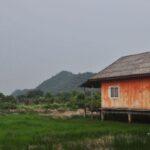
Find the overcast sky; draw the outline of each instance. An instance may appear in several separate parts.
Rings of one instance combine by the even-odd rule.
[[[119,57],[123,55],[127,55],[135,53],[138,53],[150,50],[150,0],[70,0],[0,0],[0,91],[9,94],[16,89],[33,88],[37,86],[40,82],[63,70],[67,70],[76,73],[89,71],[93,72],[97,72],[99,71]]]

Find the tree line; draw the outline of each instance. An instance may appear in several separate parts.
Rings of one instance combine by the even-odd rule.
[[[90,110],[94,110],[100,108],[101,106],[101,97],[100,92],[96,91],[91,91],[89,90],[84,93],[84,92],[75,91],[69,92],[61,92],[57,94],[52,94],[51,92],[45,93],[39,90],[30,90],[32,91],[28,91],[27,94],[18,96],[17,97],[9,96],[5,96],[4,94],[0,93],[0,108],[6,108],[14,109],[17,104],[21,104],[22,103],[26,105],[39,104],[47,104],[47,107],[53,105],[51,104],[55,104],[55,107],[57,103],[59,105],[64,104],[69,108],[73,109],[84,108],[84,109],[89,108]]]

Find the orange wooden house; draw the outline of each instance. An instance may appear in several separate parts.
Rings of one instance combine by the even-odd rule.
[[[133,55],[122,57],[106,68],[94,76],[82,85],[82,87],[88,87],[88,88],[92,87],[99,88],[101,89],[102,99],[102,109],[101,107],[102,113],[102,120],[103,118],[103,112],[108,113],[106,112],[121,113],[128,113],[128,118],[130,122],[131,120],[131,114],[134,113],[149,113],[150,115],[150,52],[145,52],[147,53],[144,53]]]

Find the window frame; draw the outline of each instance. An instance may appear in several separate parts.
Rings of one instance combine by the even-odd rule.
[[[112,99],[119,99],[120,97],[120,87],[117,85],[113,85],[115,86],[110,86],[109,89],[109,98]],[[115,94],[116,95],[115,93],[113,98],[112,96],[112,87],[113,89],[117,88],[118,90],[118,96],[116,98]]]

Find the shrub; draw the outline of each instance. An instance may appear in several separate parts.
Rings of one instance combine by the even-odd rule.
[[[0,105],[0,109],[16,109],[16,104],[15,103],[7,102],[1,102]]]
[[[61,104],[55,103],[51,104],[47,104],[43,106],[43,108],[48,109],[57,109],[61,106],[59,105]]]
[[[68,102],[67,104],[67,108],[74,110],[75,110],[79,108],[77,104],[73,102]]]

